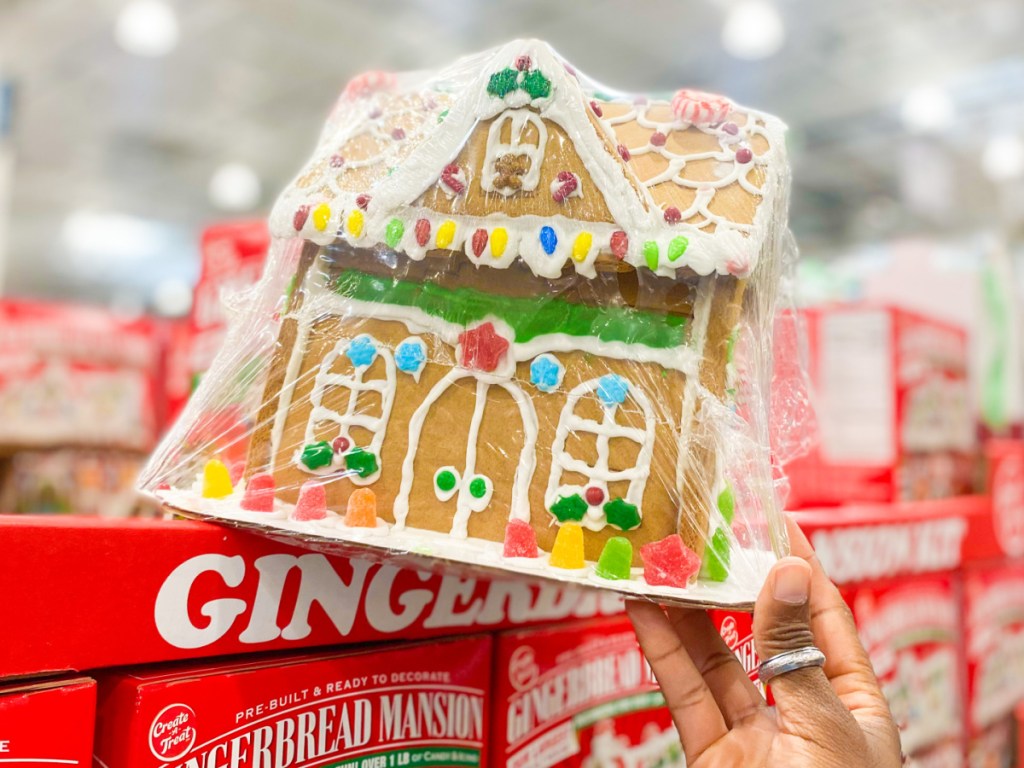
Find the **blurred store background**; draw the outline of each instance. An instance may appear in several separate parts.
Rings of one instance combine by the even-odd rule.
[[[545,38],[584,72],[616,89],[671,92],[686,86],[723,94],[787,120],[794,185],[790,220],[802,255],[792,286],[800,323],[780,323],[777,350],[784,382],[806,365],[816,417],[808,418],[802,389],[778,390],[774,415],[807,428],[775,451],[795,460],[780,485],[845,591],[918,766],[1008,767],[1014,761],[1014,707],[1024,697],[1024,319],[1024,3],[1018,0],[326,0],[0,0],[0,512],[155,517],[159,512],[133,492],[137,470],[212,359],[225,329],[221,294],[256,280],[269,239],[262,218],[313,148],[324,118],[347,79],[361,71],[433,68],[515,37]],[[24,523],[0,516],[0,582],[56,552],[76,569],[131,551],[131,568],[145,574],[147,546],[164,556],[154,569],[221,545],[202,525],[153,521]],[[63,631],[64,619],[42,612],[27,620],[22,645],[40,656],[0,655],[0,716],[6,677],[286,647],[272,628],[264,645],[221,644],[184,653],[153,634],[95,647]],[[141,577],[123,594],[140,619],[119,605],[120,563],[94,572],[98,591],[116,598],[90,614],[149,629],[154,586]],[[22,605],[82,606],[92,599],[93,585],[57,571],[27,581]],[[748,618],[717,617],[732,648],[754,669]],[[223,537],[251,559],[277,547],[234,533]],[[352,639],[322,620],[305,645],[335,644]],[[229,413],[210,427],[229,433],[236,425]],[[382,640],[360,623],[356,640]]]

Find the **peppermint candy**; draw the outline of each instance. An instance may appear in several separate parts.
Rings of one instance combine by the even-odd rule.
[[[396,82],[396,77],[394,73],[378,70],[372,70],[355,76],[345,85],[344,96],[351,98],[358,98],[367,96],[377,91],[392,89]]]
[[[678,118],[686,122],[696,125],[708,125],[722,122],[726,119],[733,108],[732,103],[725,97],[700,91],[685,89],[680,89],[674,96],[671,103],[672,109]]]
[[[569,171],[560,171],[550,186],[550,191],[555,202],[561,203],[570,197],[577,197],[582,196],[579,177],[575,174]]]
[[[466,187],[466,176],[462,169],[456,163],[452,163],[444,167],[440,176],[441,184],[444,190],[452,196],[458,195],[465,191]]]

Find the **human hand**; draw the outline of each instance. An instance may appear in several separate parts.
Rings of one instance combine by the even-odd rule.
[[[761,660],[809,646],[817,646],[826,656],[825,668],[805,668],[776,677],[770,682],[776,706],[769,707],[704,611],[672,608],[666,611],[652,603],[630,602],[626,606],[641,645],[657,678],[680,735],[689,768],[898,768],[901,764],[899,735],[864,648],[858,639],[852,614],[824,571],[805,535],[787,518],[792,556],[780,560],[773,568],[757,600],[754,615],[754,640]]]

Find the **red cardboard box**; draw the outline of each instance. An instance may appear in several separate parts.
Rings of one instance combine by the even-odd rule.
[[[204,523],[155,520],[104,521],[99,519],[0,516],[0,587],[7,621],[0,650],[0,677],[280,649],[449,635],[576,617],[589,617],[621,612],[621,601],[597,590],[574,590],[516,580],[485,581],[416,571],[314,553],[262,537]]]
[[[623,617],[499,634],[495,651],[491,763],[494,768],[538,768],[610,765],[627,766],[684,765],[679,738],[649,666],[640,650],[630,622]]]
[[[160,371],[162,358],[159,335],[150,319],[125,320],[99,308],[9,300],[0,302],[0,446],[22,448],[64,447],[69,445],[113,447],[136,450],[150,449],[155,441],[160,423],[161,396]]]
[[[281,768],[330,764],[336,768],[384,768],[391,766],[486,766],[488,691],[490,682],[491,638],[480,636],[428,644],[378,647],[338,654],[270,658],[260,661],[177,666],[140,673],[118,672],[101,677],[95,752],[96,764],[113,768],[185,768],[227,766],[234,768]]]
[[[952,575],[918,576],[869,585],[843,588],[844,597],[854,614],[861,639],[870,656],[881,687],[899,727],[904,751],[913,755],[921,754],[943,743],[952,741],[962,756],[963,716],[961,704],[964,698],[961,664],[960,596],[958,579]],[[930,755],[930,761],[939,761],[938,755]]]
[[[988,464],[987,487],[992,499],[992,526],[997,540],[1004,554],[1011,558],[1024,558],[1024,440],[991,440],[986,443],[985,452]]]
[[[0,764],[16,768],[40,765],[75,765],[86,766],[91,763],[96,706],[96,682],[88,678],[57,679],[0,687]]]
[[[965,752],[964,746],[960,741],[950,740],[940,745],[929,749],[921,753],[909,756],[906,763],[906,768],[964,768]]]
[[[946,497],[973,491],[975,431],[970,405],[967,372],[967,338],[964,329],[913,313],[885,306],[837,306],[805,310],[810,346],[810,376],[815,391],[820,441],[810,454],[786,466],[791,486],[790,504],[793,508],[856,501],[891,501]]]
[[[971,740],[968,751],[967,768],[1013,768],[1018,765],[1014,733],[1014,723],[1012,719],[1006,718],[989,728],[978,736]]]
[[[1008,564],[976,565],[964,570],[964,619],[967,689],[967,722],[970,735],[975,738],[999,724],[1010,716],[1018,702],[1024,699],[1024,563]]]

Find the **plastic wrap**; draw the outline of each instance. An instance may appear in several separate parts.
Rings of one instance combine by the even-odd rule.
[[[772,334],[780,276],[795,258],[786,226],[789,180],[782,122],[717,96],[686,90],[653,98],[617,93],[585,78],[541,41],[517,41],[457,62],[439,73],[367,73],[350,81],[327,122],[314,156],[273,208],[268,265],[259,286],[231,300],[232,327],[206,378],[143,474],[143,488],[173,510],[301,537],[312,546],[390,557],[403,555],[593,585],[681,604],[750,606],[772,561],[788,550],[773,487],[769,426]]]

